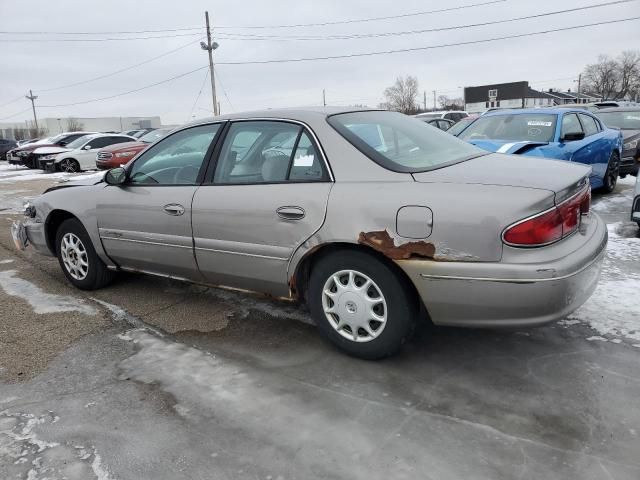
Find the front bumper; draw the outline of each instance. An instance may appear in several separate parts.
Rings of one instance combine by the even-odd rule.
[[[590,297],[597,285],[608,238],[606,224],[596,215],[592,213],[587,234],[578,233],[558,243],[563,245],[544,247],[546,256],[555,250],[556,258],[533,260],[534,248],[522,253],[527,263],[504,262],[498,263],[462,262],[440,262],[416,260],[405,260],[396,262],[410,277],[425,305],[434,324],[470,327],[518,327],[539,325],[563,318],[578,308]],[[517,254],[510,253],[510,258],[517,258]],[[572,251],[566,252],[568,244]]]
[[[44,255],[53,256],[47,244],[45,232],[45,225],[32,219],[28,219],[25,221],[16,221],[12,224],[11,231],[14,243],[17,249],[24,250],[27,246],[31,245],[40,253]]]

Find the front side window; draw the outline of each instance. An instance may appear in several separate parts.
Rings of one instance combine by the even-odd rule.
[[[627,111],[596,113],[599,118],[609,127],[633,130],[640,130],[640,109],[635,111]]]
[[[563,137],[568,134],[578,134],[583,133],[582,127],[578,119],[577,114],[572,113],[570,114],[564,114],[562,122],[562,135]]]
[[[350,143],[367,156],[382,166],[394,171],[410,173],[431,170],[486,154],[487,152],[447,134],[420,121],[399,113],[383,111],[365,111],[332,115],[328,119],[329,124],[334,128]]]
[[[84,145],[93,137],[90,136],[82,136],[71,142],[64,147],[73,150],[81,148]]]
[[[480,117],[474,121],[471,125],[460,134],[459,138],[468,141],[489,139],[493,140],[514,141],[533,141],[548,142],[553,140],[555,134],[556,120],[556,115],[544,114],[504,114],[489,115]]]
[[[585,132],[585,136],[593,135],[599,132],[599,127],[595,119],[587,115],[579,114],[580,119]]]
[[[147,150],[133,163],[129,173],[129,184],[166,185],[194,185],[212,142],[220,128],[220,124],[210,124],[190,128],[178,132],[162,140]]]
[[[326,179],[320,159],[313,143],[301,126],[285,122],[269,121],[247,121],[232,124],[222,145],[213,180],[217,184],[255,184],[288,182],[321,181]]]

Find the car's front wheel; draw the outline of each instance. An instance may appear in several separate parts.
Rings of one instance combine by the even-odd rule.
[[[602,189],[604,193],[609,193],[613,192],[616,186],[619,173],[619,166],[620,158],[618,153],[615,150],[611,155],[609,160],[607,169],[603,180],[603,184],[604,184]]]
[[[79,172],[80,170],[80,166],[77,160],[71,158],[67,158],[60,161],[59,166],[60,171],[71,173]]]
[[[312,269],[307,298],[310,310],[317,327],[325,338],[347,353],[360,358],[369,359],[377,359],[393,355],[411,334],[419,313],[418,302],[410,283],[390,266],[366,252],[354,251],[339,251],[319,259]]]
[[[56,253],[63,272],[69,281],[75,286],[84,290],[91,290],[98,289],[110,283],[115,276],[114,272],[110,271],[97,255],[88,234],[80,221],[74,218],[65,220],[58,228],[56,236]]]

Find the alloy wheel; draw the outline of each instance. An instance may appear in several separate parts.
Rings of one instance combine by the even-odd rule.
[[[76,280],[82,280],[86,278],[89,270],[88,255],[85,247],[79,237],[72,233],[66,233],[62,239],[60,249],[63,263],[68,273]]]
[[[72,173],[76,173],[79,169],[77,163],[72,159],[65,159],[61,161],[60,166],[61,170],[65,172]]]
[[[365,274],[352,270],[341,270],[330,276],[325,283],[322,295],[322,304],[325,315],[330,325],[343,337],[354,342],[367,342],[375,339],[381,334],[387,324],[387,307],[385,298],[377,284]]]

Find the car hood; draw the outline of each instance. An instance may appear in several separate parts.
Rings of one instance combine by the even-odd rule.
[[[71,179],[64,179],[60,181],[55,185],[47,189],[44,193],[46,193],[64,188],[84,186],[90,186],[98,184],[103,182],[106,172],[98,172],[93,174],[78,176],[80,177],[74,177]]]
[[[516,142],[500,140],[470,140],[469,142],[487,151],[500,153],[515,154],[521,154],[527,151],[540,146],[548,145],[549,142],[529,141],[520,141]]]
[[[42,147],[38,148],[33,151],[34,154],[53,154],[60,153],[68,151],[70,151],[70,149],[62,147],[56,146],[49,146],[45,147]]]
[[[440,182],[462,184],[473,184],[496,185],[539,189],[552,191],[557,194],[566,191],[584,180],[591,173],[591,168],[580,164],[563,161],[516,155],[508,155],[495,153],[478,157],[470,160],[432,171],[413,174],[415,180],[419,182]]]
[[[622,130],[623,135],[624,139],[624,142],[628,142],[628,141],[636,139],[636,138],[640,138],[640,130],[634,130],[629,129],[625,130]]]
[[[114,153],[115,152],[126,151],[130,149],[138,149],[145,148],[150,145],[144,142],[131,142],[119,143],[99,149],[101,151]]]
[[[35,144],[29,144],[19,147],[14,150],[18,151],[31,151],[44,147],[58,147],[54,144],[37,144],[33,143]]]

